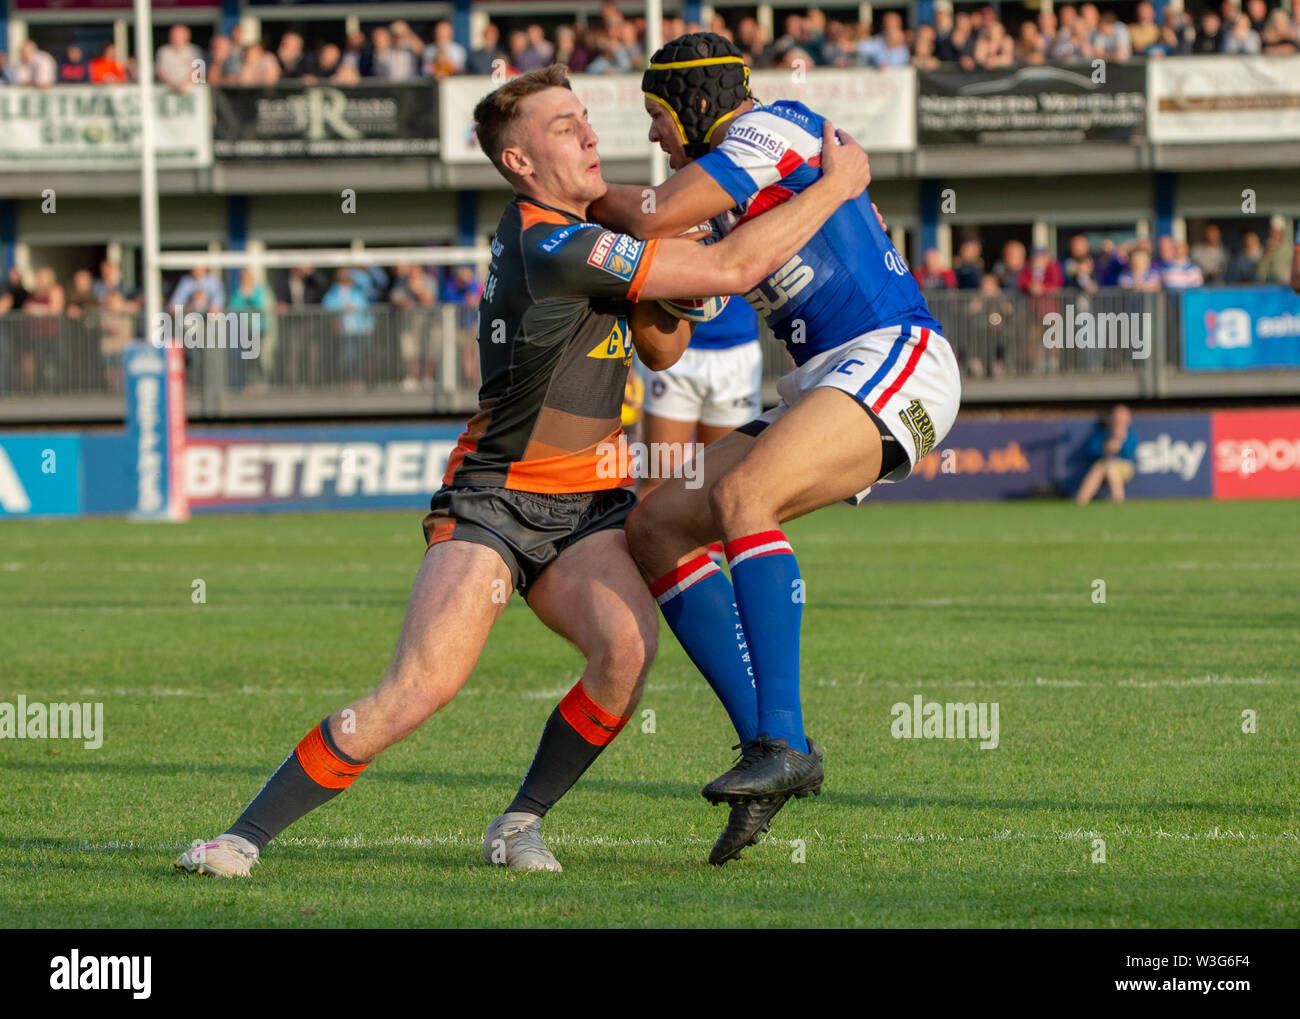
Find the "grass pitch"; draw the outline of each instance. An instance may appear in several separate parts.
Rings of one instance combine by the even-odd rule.
[[[805,926],[1300,926],[1297,789],[1300,785],[1300,511],[1295,503],[1150,502],[1087,507],[1053,503],[836,507],[789,526],[807,585],[803,646],[805,721],[826,750],[827,791],[787,805],[766,840],[720,870],[703,861],[725,818],[698,790],[730,764],[733,738],[721,708],[667,630],[635,720],[548,818],[545,831],[566,872],[516,875],[479,863],[482,830],[510,799],[531,757],[544,719],[581,670],[580,657],[514,599],[464,692],[418,733],[380,758],[355,786],[274,841],[248,882],[180,876],[169,864],[186,843],[222,832],[311,725],[375,683],[388,659],[421,553],[420,514],[203,518],[178,527],[102,521],[0,524],[0,701],[102,701],[104,745],[93,752],[70,740],[0,740],[0,914],[5,926]],[[894,739],[891,706],[920,694],[926,701],[999,703],[1000,746],[982,751],[974,740]],[[1257,732],[1242,732],[1245,710],[1256,712]],[[206,584],[206,604],[191,601],[196,579]],[[654,710],[654,733],[642,732],[643,709]]]

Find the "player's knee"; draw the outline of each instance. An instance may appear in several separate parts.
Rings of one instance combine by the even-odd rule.
[[[757,496],[740,471],[733,470],[720,479],[712,488],[709,495],[709,504],[715,523],[720,531],[726,532],[728,524],[735,520],[747,506],[752,506]]]
[[[625,534],[632,557],[639,562],[644,550],[652,547],[656,524],[653,509],[647,510],[646,503],[639,503],[625,521]]]
[[[658,625],[649,626],[645,621],[634,619],[610,634],[602,644],[599,655],[602,671],[624,691],[636,691],[637,696],[657,651]]]

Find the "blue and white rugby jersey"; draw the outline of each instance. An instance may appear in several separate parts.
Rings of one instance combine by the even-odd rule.
[[[942,325],[933,317],[910,271],[880,226],[866,192],[837,210],[805,247],[745,297],[758,313],[766,316],[774,334],[784,342],[797,366],[862,334],[889,326],[918,326],[942,332]],[[735,119],[719,146],[696,161],[736,201],[736,208],[712,221],[714,229],[723,235],[740,224],[794,197],[820,177],[822,117],[798,102],[782,101],[756,108]]]

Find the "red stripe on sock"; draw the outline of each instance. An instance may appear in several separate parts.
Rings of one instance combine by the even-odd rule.
[[[733,560],[736,556],[755,547],[776,542],[784,542],[788,544],[788,540],[782,531],[778,529],[757,533],[726,542],[724,546],[725,555],[729,561]]]
[[[369,763],[354,764],[341,760],[327,745],[319,723],[301,740],[296,749],[298,761],[310,778],[323,787],[331,789],[344,789],[351,785]]]
[[[879,413],[888,401],[901,387],[913,372],[928,343],[930,330],[922,328],[919,343],[913,349],[904,367],[890,385],[872,405],[872,412]]]
[[[559,703],[560,714],[587,742],[595,746],[605,746],[615,738],[632,716],[620,718],[608,712],[592,700],[580,680]]]
[[[712,566],[715,572],[718,568],[707,555],[701,555],[675,568],[650,584],[650,591],[653,597],[657,598],[667,591],[693,574],[706,567]],[[705,579],[701,575],[700,580]]]

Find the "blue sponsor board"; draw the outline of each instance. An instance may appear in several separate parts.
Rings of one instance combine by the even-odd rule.
[[[74,516],[83,512],[82,491],[82,446],[79,434],[9,434],[0,434],[0,518],[25,517]]]
[[[1283,368],[1300,368],[1300,296],[1280,285],[1271,287],[1235,288],[1209,288],[1186,291],[1183,296],[1183,364],[1187,370],[1208,371]]]
[[[425,507],[440,483],[462,427],[442,425],[400,425],[242,428],[193,428],[188,435],[185,478],[192,513]]]
[[[1125,486],[1125,496],[1137,498],[1185,497],[1209,497],[1212,493],[1212,477],[1210,419],[1208,414],[1181,415],[1156,414],[1135,416],[1132,425],[1137,437],[1134,477]],[[1066,419],[1062,423],[1060,451],[1061,458],[1058,474],[1062,490],[1072,495],[1078,488],[1091,462],[1087,452],[1088,441],[1097,423],[1097,418]],[[1109,494],[1103,485],[1102,498]]]
[[[1008,422],[957,422],[936,449],[921,460],[908,479],[900,484],[876,485],[868,500],[907,501],[936,499],[977,501],[982,500],[1020,499],[1053,493],[1061,428],[1060,422],[1036,420]]]

